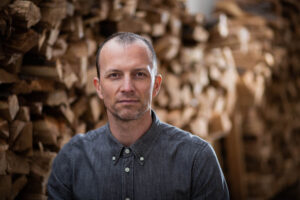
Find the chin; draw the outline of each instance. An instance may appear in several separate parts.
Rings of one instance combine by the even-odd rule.
[[[142,117],[147,111],[148,110],[139,111],[127,110],[123,110],[125,111],[121,111],[112,113],[114,116],[120,120],[125,121],[129,121],[136,120]]]

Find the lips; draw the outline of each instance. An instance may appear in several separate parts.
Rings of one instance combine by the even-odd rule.
[[[132,99],[124,99],[116,101],[119,103],[128,104],[138,103],[139,101],[140,100]]]

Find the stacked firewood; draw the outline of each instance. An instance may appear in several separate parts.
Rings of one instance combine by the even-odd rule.
[[[284,120],[288,126],[278,124],[278,120],[282,120],[280,110],[291,108],[288,99],[282,97],[278,103],[278,96],[266,93],[272,88],[279,94],[286,90],[282,79],[282,84],[276,82],[276,76],[281,77],[279,68],[284,68],[291,61],[282,59],[287,55],[286,49],[277,45],[275,49],[273,43],[277,35],[262,17],[250,16],[231,4],[220,6],[219,23],[209,30],[206,27],[207,23],[201,14],[194,15],[186,14],[183,0],[157,0],[153,1],[141,0],[85,0],[50,0],[46,1],[6,0],[0,2],[0,162],[0,198],[5,199],[46,199],[46,184],[52,161],[58,151],[75,133],[83,133],[106,123],[105,110],[94,91],[92,79],[96,76],[95,55],[98,45],[108,36],[117,31],[131,31],[145,36],[152,42],[158,57],[159,71],[163,76],[163,86],[153,105],[160,119],[182,128],[213,142],[227,135],[234,124],[231,116],[242,115],[242,132],[244,136],[248,180],[251,196],[258,190],[253,186],[259,182],[263,184],[272,179],[259,172],[268,171],[274,164],[276,173],[281,176],[279,167],[294,167],[295,161],[290,159],[285,165],[285,157],[273,155],[273,151],[279,154],[281,138],[286,143],[293,139],[292,134],[296,134],[296,117],[289,121],[291,115],[285,110]],[[290,146],[284,150],[293,158],[297,153],[295,146]],[[293,89],[298,80],[290,81],[288,92],[297,96]],[[294,63],[298,59],[294,53]],[[259,187],[261,194],[264,187]],[[276,87],[281,87],[280,93]]]
[[[230,130],[231,124],[229,116],[234,104],[235,95],[234,88],[236,76],[231,52],[227,49],[213,50],[206,53],[206,48],[209,35],[204,26],[205,22],[202,15],[188,15],[184,10],[184,3],[180,1],[143,1],[131,0],[71,1],[63,0],[35,1],[18,0],[0,2],[0,10],[1,43],[0,50],[0,86],[1,90],[0,105],[0,195],[2,199],[46,199],[46,185],[52,161],[59,149],[76,133],[83,133],[87,130],[101,126],[106,122],[103,105],[99,101],[94,89],[92,81],[96,75],[95,62],[95,55],[97,47],[104,38],[117,31],[130,31],[143,35],[152,41],[159,58],[160,70],[164,77],[164,84],[161,92],[154,104],[161,119],[191,131],[211,141],[224,135]]]
[[[260,16],[243,12],[233,2],[220,2],[217,6],[220,18],[216,33],[211,35],[211,46],[226,46],[231,49],[239,74],[237,84],[236,105],[233,118],[241,118],[236,122],[239,127],[238,134],[242,136],[245,168],[245,180],[247,188],[247,197],[258,199],[268,199],[284,188],[296,182],[300,178],[298,173],[300,164],[299,131],[300,110],[299,97],[299,69],[297,65],[300,61],[299,54],[300,45],[299,40],[300,33],[299,14],[300,5],[298,1],[272,0],[268,1],[266,6],[266,1],[240,1],[241,6],[250,11],[254,8],[259,8],[259,3],[264,4],[264,12],[260,11]]]

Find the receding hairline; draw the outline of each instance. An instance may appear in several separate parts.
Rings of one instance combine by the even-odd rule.
[[[139,39],[130,42],[122,41],[123,40],[118,40],[118,38],[112,38],[112,39],[106,42],[105,45],[103,45],[101,52],[102,52],[107,48],[113,43],[114,43],[123,47],[124,48],[134,45],[138,45],[145,49],[147,53],[150,62],[153,68],[153,62],[152,53],[148,46],[141,40],[137,40]],[[100,58],[102,53],[100,54],[99,55],[99,60]],[[101,60],[97,61],[100,62],[100,61]]]
[[[157,74],[157,65],[156,54],[152,45],[150,41],[149,41],[145,38],[139,35],[133,33],[127,32],[120,32],[112,35],[102,42],[98,49],[96,57],[96,61],[97,75],[100,79],[100,55],[104,47],[111,42],[115,41],[118,44],[124,45],[124,47],[128,45],[133,45],[131,44],[139,43],[144,44],[144,45],[147,50],[148,55],[150,60],[152,69],[154,69],[154,73]]]

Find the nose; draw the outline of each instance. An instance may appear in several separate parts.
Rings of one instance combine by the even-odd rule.
[[[134,90],[134,85],[133,81],[130,76],[125,76],[122,83],[121,88],[121,92],[128,92],[126,93],[130,92],[133,92]]]

